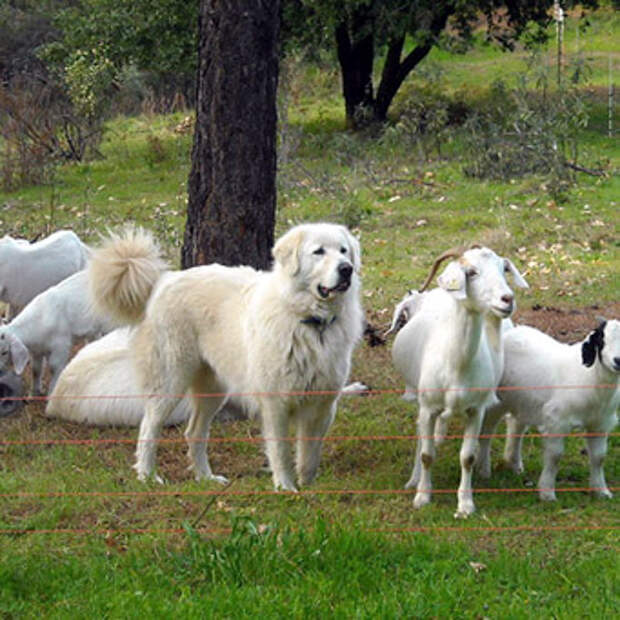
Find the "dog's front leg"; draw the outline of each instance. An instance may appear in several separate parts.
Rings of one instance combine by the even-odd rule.
[[[284,404],[275,397],[262,399],[261,406],[261,412],[263,435],[267,456],[273,477],[274,486],[276,490],[292,491],[296,492],[297,488],[294,482],[291,443],[289,435],[289,416],[288,411]]]
[[[296,465],[298,478],[300,485],[306,485],[312,482],[317,475],[323,440],[333,421],[336,410],[336,400],[327,400],[316,403],[312,406],[299,411],[297,418],[297,460]]]

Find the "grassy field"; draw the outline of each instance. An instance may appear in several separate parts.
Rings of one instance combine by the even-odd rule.
[[[525,475],[518,476],[500,466],[501,440],[493,442],[494,475],[489,482],[475,480],[477,513],[466,521],[454,521],[458,480],[458,439],[443,444],[433,471],[436,493],[430,506],[414,512],[410,494],[402,491],[413,464],[415,424],[415,409],[400,399],[401,382],[390,367],[390,340],[385,346],[360,345],[354,357],[353,378],[369,383],[378,393],[368,398],[344,397],[325,446],[318,482],[298,496],[271,493],[255,422],[216,423],[210,452],[213,469],[234,481],[227,489],[193,482],[187,471],[181,429],[168,429],[158,455],[165,486],[137,483],[132,469],[135,429],[92,429],[45,419],[42,403],[31,403],[19,417],[0,419],[0,614],[4,617],[189,617],[312,617],[330,614],[335,617],[610,618],[620,615],[618,587],[618,500],[600,501],[574,489],[586,487],[588,474],[582,439],[569,439],[558,479],[559,499],[554,505],[540,503],[533,491],[541,466],[541,439],[525,439]],[[439,154],[431,137],[423,145],[395,126],[379,137],[346,133],[336,72],[291,62],[281,136],[277,233],[300,221],[332,220],[348,224],[360,238],[363,249],[363,299],[369,321],[380,330],[389,324],[393,307],[407,290],[420,284],[436,254],[461,242],[481,242],[514,259],[531,286],[518,294],[519,316],[528,321],[541,308],[555,308],[565,320],[579,317],[579,323],[554,333],[565,339],[580,339],[601,312],[619,319],[618,146],[607,134],[605,96],[608,54],[616,61],[617,19],[605,11],[594,20],[590,35],[575,42],[575,29],[568,28],[566,48],[593,57],[588,99],[592,121],[579,135],[581,165],[605,171],[602,176],[579,174],[572,186],[555,196],[544,173],[499,181],[473,179],[462,172],[468,156],[461,127],[445,132]],[[0,195],[0,230],[30,238],[68,225],[93,244],[107,228],[132,220],[155,230],[173,262],[178,262],[183,230],[191,138],[182,115],[116,119],[108,125],[100,160],[59,168],[51,183]],[[495,77],[514,82],[525,67],[526,52],[510,56],[481,45],[464,57],[433,51],[427,76],[412,78],[394,107],[401,110],[418,89],[436,88],[473,106],[487,104]],[[620,441],[611,436],[606,471],[609,486],[620,492]],[[552,47],[543,58],[552,70]],[[462,430],[456,420],[450,431]]]

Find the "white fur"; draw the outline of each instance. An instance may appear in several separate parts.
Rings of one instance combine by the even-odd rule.
[[[46,406],[46,416],[98,426],[139,426],[143,416],[145,399],[140,389],[129,346],[132,333],[131,328],[124,327],[116,330],[82,348],[63,370]],[[189,417],[191,406],[188,398],[183,398],[176,406],[165,424],[178,424],[186,421]]]
[[[13,318],[37,295],[76,272],[85,268],[88,257],[89,250],[74,232],[67,230],[60,230],[40,241],[29,243],[25,240],[15,239],[7,235],[0,239],[0,300],[10,305],[9,318]]]
[[[89,296],[87,271],[83,270],[69,277],[39,294],[9,323],[0,327],[0,369],[7,369],[12,364],[16,373],[21,375],[30,358],[32,367],[33,381],[33,392],[36,396],[42,393],[41,385],[43,365],[46,360],[52,373],[49,389],[51,393],[61,372],[69,360],[72,346],[80,339],[91,340],[99,337],[110,329],[109,323],[94,313]]]
[[[395,338],[392,353],[393,363],[406,381],[406,399],[419,401],[418,431],[419,437],[414,467],[406,488],[417,487],[413,506],[419,508],[430,502],[432,489],[430,470],[435,454],[434,427],[439,418],[443,420],[458,412],[466,415],[465,436],[460,453],[461,481],[458,492],[457,517],[466,517],[475,510],[471,482],[478,437],[485,409],[496,400],[494,389],[499,382],[503,360],[501,322],[511,314],[515,306],[513,293],[505,280],[505,272],[512,272],[519,287],[527,285],[512,263],[486,248],[467,250],[459,260],[451,261],[437,280],[441,287],[422,294],[413,294],[409,304],[406,298],[397,308],[412,309],[413,314]]]
[[[359,243],[344,227],[330,224],[306,224],[293,228],[274,245],[274,269],[263,273],[248,267],[201,266],[179,272],[164,272],[156,278],[158,256],[155,245],[149,259],[147,234],[131,233],[94,253],[92,274],[94,299],[113,309],[117,298],[121,299],[118,316],[128,321],[139,321],[130,346],[143,393],[169,395],[209,393],[220,395],[210,398],[192,397],[192,412],[186,432],[191,466],[198,479],[226,480],[212,473],[205,446],[212,418],[231,396],[240,399],[250,411],[260,413],[266,447],[276,489],[296,490],[290,441],[281,439],[289,436],[290,422],[294,424],[297,437],[297,477],[301,484],[309,483],[317,473],[322,440],[334,417],[338,396],[348,377],[353,349],[361,334],[363,321],[359,297],[358,271],[360,266]],[[154,473],[156,442],[162,425],[179,399],[155,396],[147,400],[139,434],[136,469],[141,480]],[[133,265],[130,239],[134,238],[140,259]],[[347,271],[350,284],[345,290],[342,270]],[[322,391],[321,395],[305,396],[299,392]]]
[[[522,436],[529,425],[535,425],[542,434],[566,434],[579,427],[590,433],[603,434],[585,438],[590,461],[590,486],[599,497],[611,497],[604,475],[603,461],[607,451],[607,435],[617,423],[617,412],[620,402],[620,322],[612,319],[604,327],[604,346],[591,367],[585,366],[582,360],[582,350],[589,340],[571,345],[561,343],[538,330],[527,326],[516,326],[504,336],[505,366],[500,386],[507,389],[498,391],[501,402],[487,411],[481,434],[492,434],[500,419],[507,413],[507,437],[504,454],[505,461],[518,473],[523,471],[521,452]],[[559,461],[564,449],[564,437],[545,437],[544,442],[544,466],[538,484],[540,498],[546,500],[555,500],[555,483]],[[481,439],[480,473],[487,478],[491,474],[490,451],[490,439]],[[600,388],[603,384],[612,388]]]

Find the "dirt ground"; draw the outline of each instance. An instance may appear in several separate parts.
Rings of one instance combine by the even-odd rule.
[[[553,307],[536,305],[529,309],[518,309],[513,317],[515,323],[533,326],[563,342],[575,342],[583,340],[588,333],[597,326],[599,318],[612,319],[620,319],[620,301],[579,308]]]

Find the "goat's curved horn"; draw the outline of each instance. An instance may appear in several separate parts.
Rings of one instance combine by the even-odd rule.
[[[445,251],[439,256],[435,260],[431,268],[431,270],[424,283],[419,290],[420,293],[424,291],[428,286],[432,280],[436,273],[441,263],[445,260],[449,258],[460,258],[464,252],[467,248],[464,246],[458,246]]]

